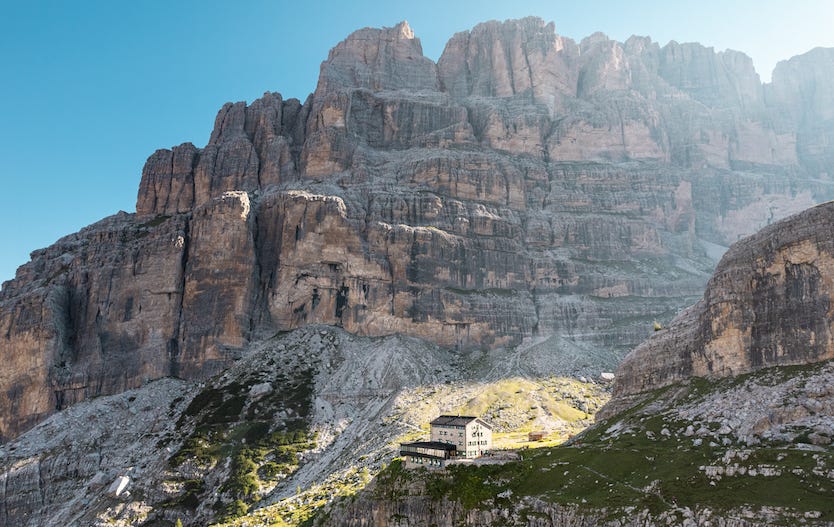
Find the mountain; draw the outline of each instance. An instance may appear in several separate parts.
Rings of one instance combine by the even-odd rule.
[[[728,527],[834,525],[834,364],[830,334],[834,319],[830,309],[834,286],[830,233],[834,216],[834,202],[828,202],[779,222],[733,245],[716,269],[702,300],[632,352],[618,370],[612,400],[597,415],[597,423],[563,446],[522,451],[521,461],[452,467],[444,471],[404,470],[397,460],[357,496],[337,500],[310,523],[319,526],[359,526],[374,517],[374,526],[487,525],[564,527],[601,526],[719,525]]]
[[[135,214],[118,213],[36,252],[0,292],[0,328],[5,336],[0,391],[0,438],[11,439],[52,413],[91,397],[119,393],[165,376],[204,380],[232,364],[249,345],[276,332],[316,323],[335,325],[362,336],[410,335],[458,350],[515,346],[528,338],[545,339],[555,355],[600,357],[587,363],[588,369],[608,369],[645,337],[652,320],[666,321],[698,296],[718,255],[735,239],[787,214],[833,196],[830,173],[832,120],[832,51],[820,49],[778,65],[771,84],[762,85],[745,54],[673,42],[663,47],[639,36],[620,44],[598,33],[577,43],[556,34],[553,25],[530,18],[481,24],[452,38],[436,64],[422,55],[420,43],[406,23],[383,29],[361,29],[337,45],[323,63],[316,91],[303,103],[270,92],[252,103],[226,104],[219,112],[208,145],[200,149],[188,143],[151,154],[143,170]]]
[[[738,238],[834,195],[831,173],[834,100],[832,50],[817,49],[778,65],[771,84],[761,84],[748,57],[692,44],[659,45],[639,36],[620,44],[598,33],[577,43],[557,35],[552,25],[532,18],[486,23],[452,37],[437,64],[425,57],[409,25],[357,31],[335,47],[323,63],[316,91],[303,103],[270,92],[254,102],[224,105],[205,148],[185,144],[151,154],[143,170],[135,214],[121,212],[41,249],[0,290],[0,353],[1,525],[189,524],[198,525],[242,515],[248,506],[273,504],[294,522],[335,496],[356,492],[392,455],[399,439],[418,432],[432,412],[483,410],[508,434],[540,425],[563,440],[583,427],[607,396],[595,379],[651,333],[652,321],[666,322],[700,297],[719,256]],[[726,375],[826,358],[827,331],[815,317],[826,315],[824,256],[770,252],[766,243],[744,241],[725,256],[724,291],[766,303],[717,316],[730,305],[709,300],[723,290],[712,285],[703,301],[636,351],[619,372],[608,417],[652,393],[688,382],[689,375]],[[695,347],[732,336],[719,328],[699,336],[687,320],[702,328],[717,319],[742,334],[734,353],[699,362]],[[811,220],[771,226],[777,240],[803,239],[825,252]],[[612,434],[585,436],[594,457]],[[678,411],[677,401],[658,398],[657,412]],[[751,244],[766,264],[746,259],[742,248]],[[130,494],[108,491],[125,476]],[[798,343],[814,344],[807,350],[783,350]]]

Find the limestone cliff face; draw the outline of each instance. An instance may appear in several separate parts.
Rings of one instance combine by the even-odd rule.
[[[773,83],[765,86],[765,94],[768,105],[774,108],[774,113],[783,128],[797,130],[797,154],[803,164],[813,171],[826,176],[831,173],[833,159],[831,146],[834,142],[834,102],[828,94],[834,85],[831,73],[834,62],[834,49],[817,48],[805,54],[779,63],[773,73]]]
[[[663,386],[691,376],[726,377],[778,365],[806,364],[834,358],[834,242],[830,236],[834,225],[834,202],[828,202],[774,224],[732,246],[719,264],[702,300],[675,319],[670,326],[640,346],[625,359],[618,372],[614,396],[626,396]]]
[[[0,352],[7,366],[0,375],[0,438],[12,437],[50,413],[85,398],[119,391],[165,375],[203,379],[235,361],[246,342],[311,323],[335,324],[360,335],[408,334],[451,347],[472,348],[518,344],[523,339],[552,337],[561,350],[609,356],[608,368],[645,336],[652,319],[666,320],[700,293],[713,264],[712,254],[769,222],[832,197],[830,129],[834,70],[823,49],[781,64],[771,85],[762,86],[746,56],[691,44],[660,46],[640,36],[619,44],[598,33],[577,43],[556,34],[553,25],[532,19],[486,23],[452,37],[437,64],[426,58],[409,25],[358,31],[336,46],[322,65],[317,90],[303,103],[270,92],[252,103],[226,104],[219,112],[208,145],[200,149],[189,143],[151,154],[143,170],[135,214],[117,214],[38,252],[0,292],[0,324],[5,339]]]

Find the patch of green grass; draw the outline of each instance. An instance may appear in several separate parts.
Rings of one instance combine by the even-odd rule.
[[[262,438],[248,447],[242,448],[235,453],[232,459],[231,472],[228,479],[220,489],[234,498],[252,501],[257,500],[262,482],[260,474],[269,475],[268,481],[279,475],[292,473],[299,464],[298,453],[315,448],[315,434],[311,434],[306,430],[295,430],[293,431],[278,431]]]
[[[300,462],[300,453],[315,448],[317,437],[308,430],[307,416],[311,409],[314,370],[310,369],[270,378],[277,388],[262,396],[250,400],[249,393],[253,385],[264,382],[263,376],[255,375],[245,379],[220,384],[216,382],[206,387],[194,396],[181,415],[176,427],[186,437],[178,451],[168,461],[175,474],[179,471],[189,472],[192,467],[180,468],[184,463],[189,462],[208,472],[225,467],[231,469],[223,482],[212,488],[189,488],[186,493],[167,502],[167,507],[189,507],[210,495],[216,496],[214,507],[220,517],[228,520],[247,513],[249,507],[260,499],[262,492],[297,469]],[[290,409],[294,417],[283,421],[283,429],[273,430],[273,415]]]
[[[399,459],[394,459],[377,477],[378,484],[375,487],[375,498],[391,501],[395,501],[407,495],[406,488],[414,473],[404,467],[404,463]]]
[[[576,409],[562,401],[558,401],[550,394],[546,392],[540,392],[536,394],[537,401],[533,402],[529,394],[539,391],[539,385],[526,379],[519,378],[503,379],[485,386],[485,389],[458,409],[463,415],[476,415],[481,416],[486,414],[488,409],[498,404],[506,407],[527,408],[532,404],[539,404],[554,417],[569,421],[585,418],[587,414]]]
[[[176,467],[180,466],[187,460],[193,460],[197,465],[205,467],[214,465],[220,459],[220,446],[217,440],[213,436],[214,432],[205,430],[199,430],[187,437],[180,449],[169,459],[171,466]]]
[[[276,479],[280,476],[283,476],[291,473],[294,467],[290,464],[284,463],[279,463],[272,461],[268,461],[259,466],[257,473],[259,478],[266,481],[271,481]]]
[[[244,515],[249,511],[249,507],[247,503],[240,499],[236,499],[228,505],[225,509],[225,519],[232,519],[240,517]]]
[[[297,495],[283,500],[277,503],[253,510],[247,514],[215,525],[215,527],[249,527],[255,525],[266,527],[298,527],[320,525],[329,518],[329,512],[325,509],[325,505],[333,500],[351,499],[359,489],[363,488],[370,476],[361,469],[352,469],[345,472],[333,475],[321,484],[313,484],[310,488],[303,490],[299,489]],[[408,475],[402,470],[396,470],[396,464],[394,472],[400,475]]]
[[[205,481],[201,479],[190,479],[183,482],[181,494],[164,502],[163,507],[184,507],[191,510],[195,510],[201,503],[200,496],[205,490]]]
[[[277,389],[251,403],[247,410],[246,419],[251,420],[269,414],[277,408],[283,408],[292,409],[301,419],[310,414],[313,393],[315,370],[307,369],[296,372],[292,379],[283,379],[281,390]]]
[[[569,505],[582,504],[583,508],[597,510],[621,510],[632,506],[658,513],[676,506],[709,507],[717,511],[727,511],[744,507],[756,509],[765,506],[783,507],[798,511],[820,511],[824,520],[834,519],[834,483],[822,475],[813,474],[814,462],[810,453],[779,449],[760,449],[744,463],[750,467],[771,466],[780,468],[777,476],[734,476],[712,481],[699,467],[719,463],[725,449],[680,444],[677,440],[648,440],[643,432],[625,437],[611,443],[536,449],[525,451],[521,461],[502,465],[467,466],[457,465],[439,472],[413,471],[412,476],[422,480],[424,493],[434,501],[445,498],[459,503],[466,509],[494,507],[499,493],[511,490],[516,501],[519,496],[535,496],[550,502]],[[404,487],[390,468],[377,479],[377,496],[389,498]],[[831,453],[827,453],[826,467],[832,467]]]
[[[231,473],[229,478],[220,489],[238,499],[250,499],[259,491],[259,479],[257,475],[258,465],[252,460],[253,454],[249,449],[241,449],[234,457],[232,462]]]

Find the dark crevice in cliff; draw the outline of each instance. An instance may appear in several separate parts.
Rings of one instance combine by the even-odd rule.
[[[530,85],[529,91],[530,99],[530,103],[535,103],[535,89],[534,91],[535,84],[533,78],[533,70],[530,63],[529,58],[529,50],[527,45],[527,41],[522,41],[522,50],[526,66],[526,68]]]
[[[180,374],[180,355],[185,344],[185,336],[187,332],[184,327],[185,321],[183,310],[186,290],[187,271],[188,265],[190,245],[190,217],[184,221],[183,230],[183,241],[180,266],[178,272],[181,273],[179,284],[179,300],[177,308],[178,321],[174,326],[173,333],[168,340],[166,347],[166,351],[169,363],[168,374],[172,377],[179,378]]]
[[[620,133],[620,137],[622,146],[623,158],[627,160],[628,154],[627,149],[625,127],[625,123],[622,109],[618,103],[615,103],[615,107],[617,112]]]
[[[389,282],[388,286],[389,294],[389,314],[393,316],[395,315],[396,285],[394,274],[394,270],[390,253],[390,248],[388,243],[386,243],[386,247],[385,264],[388,272]]]
[[[270,288],[270,282],[274,279],[271,274],[265,277],[265,269],[269,268],[264,253],[264,233],[261,232],[260,203],[253,203],[251,214],[253,224],[252,229],[254,257],[253,281],[254,297],[252,301],[252,309],[250,314],[249,327],[250,339],[257,327],[266,324],[270,325],[268,303],[268,292]],[[280,236],[277,242],[279,246],[277,254],[280,254]]]
[[[511,51],[508,46],[503,46],[503,42],[498,44],[502,44],[506,69],[509,77],[509,85],[511,95],[516,95],[516,87],[514,65],[512,57]],[[497,94],[493,93],[493,96],[497,96]]]
[[[201,158],[203,150],[199,148],[196,153],[192,159],[192,163],[189,180],[191,189],[191,203],[188,209],[192,211],[196,204],[196,170],[199,165]],[[179,207],[173,212],[181,213],[186,211],[181,211]]]
[[[533,337],[539,335],[540,331],[539,322],[540,324],[540,309],[539,300],[536,287],[533,287],[530,291],[533,305],[535,313],[535,319],[531,327],[531,333]]]
[[[336,324],[339,328],[343,326],[343,320],[342,320],[344,311],[349,307],[349,303],[348,303],[350,288],[344,285],[341,285],[337,293],[335,308],[335,317],[337,320]]]
[[[255,176],[256,181],[256,185],[255,189],[243,189],[249,191],[260,189],[263,188],[261,177],[263,167],[263,163],[262,158],[258,153],[253,143],[248,152],[247,161],[247,168],[250,164],[253,156],[257,164],[257,168]]]

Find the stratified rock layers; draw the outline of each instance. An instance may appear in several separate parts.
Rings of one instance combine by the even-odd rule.
[[[727,377],[774,366],[807,364],[834,358],[834,238],[834,202],[828,202],[776,223],[733,245],[721,261],[708,284],[703,299],[676,318],[669,327],[641,345],[625,359],[618,372],[614,396],[624,397],[660,387],[693,376]]]
[[[361,335],[409,334],[459,349],[513,345],[527,337],[546,336],[575,352],[607,350],[612,363],[644,337],[652,319],[666,320],[700,293],[714,262],[709,255],[765,224],[831,196],[831,142],[834,68],[825,49],[780,64],[772,84],[762,86],[748,57],[736,52],[717,53],[694,43],[660,45],[636,36],[621,44],[597,33],[578,44],[555,34],[553,26],[532,18],[483,24],[452,37],[437,65],[426,57],[408,25],[358,31],[336,46],[322,65],[317,90],[304,103],[269,93],[251,104],[227,104],[220,110],[208,145],[200,149],[188,143],[152,154],[143,170],[135,214],[119,213],[37,252],[0,293],[3,369],[0,373],[0,438],[13,437],[50,413],[84,398],[121,391],[165,375],[203,378],[224,369],[255,338],[312,323],[334,324]]]

